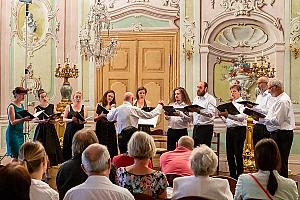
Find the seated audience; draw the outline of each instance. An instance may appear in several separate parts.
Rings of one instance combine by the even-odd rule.
[[[44,175],[47,169],[48,159],[46,152],[42,144],[38,141],[34,142],[29,141],[24,143],[21,147],[19,151],[19,160],[23,162],[27,169],[31,177],[30,198],[32,200],[58,200],[59,196],[57,192],[53,189],[46,183],[42,181]]]
[[[31,178],[28,172],[25,167],[21,165],[17,162],[14,162],[0,168],[0,193],[1,197],[0,199],[5,200],[29,200],[30,198],[29,192],[30,193]]]
[[[76,200],[80,199],[85,200],[94,200],[98,199],[113,200],[134,200],[133,195],[126,189],[113,184],[109,179],[109,175],[111,166],[111,161],[109,153],[106,146],[99,144],[92,144],[85,149],[82,154],[82,167],[84,171],[88,176],[87,180],[83,183],[69,190],[65,195],[64,200]]]
[[[61,165],[58,171],[56,179],[56,183],[59,194],[59,198],[62,200],[68,190],[82,183],[87,179],[87,175],[84,172],[81,167],[81,155],[84,150],[91,144],[95,143],[99,143],[96,135],[94,131],[92,130],[83,129],[74,134],[72,145],[72,158]]]
[[[188,176],[192,175],[192,171],[189,165],[189,158],[193,149],[194,145],[194,139],[188,136],[183,136],[178,140],[178,144],[175,150],[167,152],[161,155],[160,160],[161,171],[165,174],[177,174],[183,176]]]
[[[242,174],[238,179],[236,187],[235,198],[236,200],[245,199],[281,199],[298,200],[298,192],[295,181],[292,180],[279,175],[278,171],[280,169],[281,159],[278,147],[273,139],[262,139],[256,144],[255,149],[255,159],[256,165],[258,172],[251,174]]]
[[[163,173],[159,171],[156,171],[148,167],[149,159],[155,155],[156,149],[155,145],[154,140],[151,136],[146,133],[141,131],[136,131],[132,136],[128,144],[128,154],[134,158],[134,164],[127,167],[122,167],[117,169],[116,182],[119,185],[128,189],[132,193],[142,193],[155,198],[166,198],[167,194],[166,189],[168,185],[167,179]]]
[[[203,144],[199,147],[195,148],[192,152],[190,158],[189,163],[194,175],[190,176],[175,178],[173,182],[173,199],[177,199],[188,196],[197,196],[206,198],[214,200],[232,200],[233,198],[228,181],[225,179],[209,177],[215,173],[218,163],[217,157],[215,153],[207,146]]]
[[[113,165],[117,168],[121,167],[125,167],[134,164],[134,158],[129,156],[127,150],[127,145],[130,139],[134,132],[138,131],[138,129],[132,126],[127,126],[129,127],[124,128],[119,135],[118,141],[119,145],[120,155],[114,156],[112,161]],[[150,160],[149,159],[148,167],[152,169],[153,167],[152,161]]]

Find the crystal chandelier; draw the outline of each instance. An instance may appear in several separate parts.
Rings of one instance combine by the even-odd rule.
[[[103,40],[102,31],[107,29],[108,35],[108,39],[110,39],[109,35],[109,31],[111,27],[109,14],[106,6],[104,2],[101,2],[101,0],[97,0],[97,2],[91,7],[89,12],[87,21],[84,25],[80,32],[79,36],[80,42],[80,49],[81,55],[85,57],[86,60],[91,58],[95,60],[97,66],[100,67],[104,65],[109,59],[115,55],[117,47],[117,40],[113,39],[110,40],[109,44],[104,44],[107,43]]]

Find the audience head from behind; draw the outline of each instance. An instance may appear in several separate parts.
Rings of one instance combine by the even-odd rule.
[[[270,171],[270,174],[267,186],[267,188],[271,195],[274,195],[278,187],[278,184],[275,176],[274,175],[273,170],[278,170],[280,169],[281,161],[280,153],[277,145],[273,139],[262,139],[256,144],[255,149],[255,161],[257,169],[265,171]]]
[[[0,191],[1,199],[7,199],[24,200],[28,200],[30,199],[30,195],[31,178],[26,168],[22,165],[21,165],[17,162],[13,162],[1,168],[0,169]]]
[[[156,152],[156,148],[155,143],[153,137],[146,133],[142,131],[138,131],[134,133],[128,143],[128,152],[129,156],[133,157],[133,158],[141,160],[148,159],[149,159],[154,156]]]
[[[212,149],[207,146],[208,145],[203,144],[193,150],[190,156],[190,160],[189,163],[192,170],[195,176],[206,176],[213,175],[217,169],[218,161],[217,155],[214,153]]]
[[[30,173],[31,177],[36,179],[41,180],[43,175],[46,171],[47,170],[48,158],[45,150],[43,146],[40,142],[36,141],[29,141],[24,143],[21,147],[19,151],[19,160],[23,162],[29,173]]]
[[[97,143],[89,145],[83,152],[82,155],[82,168],[84,171],[88,176],[97,175],[107,176],[108,177],[110,172],[111,166],[111,162],[110,155],[106,146]]]
[[[98,139],[96,134],[95,134],[94,130],[86,129],[82,129],[78,131],[77,131],[74,136],[72,142],[72,155],[73,157],[77,156],[81,156],[82,152],[90,145],[96,143],[98,143]]]
[[[137,131],[139,130],[135,127],[133,126],[129,126],[125,128],[121,131],[121,132],[118,139],[119,141],[119,149],[121,154],[126,153],[128,151],[127,148],[128,143],[133,134]]]
[[[194,146],[194,141],[192,137],[188,136],[182,136],[178,141],[178,146],[181,146],[186,148],[190,150],[193,150]]]

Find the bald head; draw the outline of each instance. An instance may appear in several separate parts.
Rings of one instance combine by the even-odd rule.
[[[178,141],[178,146],[182,146],[191,150],[193,150],[194,145],[194,141],[193,138],[192,138],[189,136],[182,136]]]
[[[133,103],[133,99],[134,97],[133,93],[129,92],[126,92],[124,95],[124,101],[130,102],[132,104]]]
[[[99,175],[104,174],[102,175],[107,175],[109,174],[110,166],[110,156],[106,146],[97,143],[89,145],[83,152],[82,155],[82,164],[85,171],[88,175],[93,175],[97,174]]]

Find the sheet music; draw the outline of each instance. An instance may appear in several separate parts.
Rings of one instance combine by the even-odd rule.
[[[140,125],[149,125],[154,127],[152,128],[155,128],[157,124],[159,116],[155,116],[157,117],[154,117],[150,119],[145,119],[139,118],[138,123]]]
[[[39,111],[32,115],[35,117],[35,118],[39,116],[40,114],[44,112],[44,110],[40,110],[42,111]]]
[[[90,116],[85,119],[86,120],[88,120],[93,118],[93,116]]]

